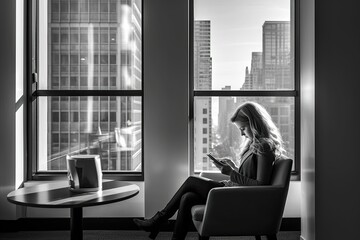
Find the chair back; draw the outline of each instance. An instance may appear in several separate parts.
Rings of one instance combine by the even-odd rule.
[[[289,185],[290,175],[291,175],[292,161],[291,159],[281,158],[280,158],[276,160],[275,161],[273,165],[273,170],[270,185],[277,186],[287,187]]]
[[[292,165],[293,160],[286,158],[279,158],[274,162],[273,166],[273,170],[271,180],[271,185],[274,186],[281,187],[282,189],[282,196],[277,203],[277,207],[274,206],[277,210],[278,215],[274,214],[274,219],[277,219],[273,223],[272,229],[276,229],[276,232],[278,232],[280,228],[283,214],[287,197],[290,181]]]

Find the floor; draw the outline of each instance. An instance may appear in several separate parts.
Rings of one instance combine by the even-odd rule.
[[[21,232],[16,232],[0,233],[0,240],[14,240],[12,239],[21,240],[59,240],[70,239],[70,235],[69,231],[19,231]],[[83,238],[85,240],[113,240],[117,239],[126,240],[148,240],[148,234],[144,232],[140,231],[113,231],[103,230],[99,231],[93,230],[85,230]],[[278,240],[300,240],[300,232],[296,231],[292,231],[290,232],[280,232],[278,235]],[[254,237],[214,237],[210,240],[254,240]],[[157,240],[171,240],[171,232],[160,232],[156,239]],[[187,236],[186,240],[197,240],[197,233],[193,232],[189,232]],[[265,240],[267,238],[263,237],[261,238]]]

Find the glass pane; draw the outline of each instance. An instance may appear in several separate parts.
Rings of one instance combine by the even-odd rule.
[[[289,157],[294,159],[295,136],[294,133],[294,97],[195,97],[194,106],[194,171],[211,170],[218,170],[207,157],[206,153],[212,152],[216,156],[221,157],[225,157],[229,156],[233,159],[239,160],[240,147],[243,140],[238,129],[231,123],[230,118],[240,104],[246,101],[253,101],[258,103],[265,107],[271,116],[274,122],[279,129],[285,143],[285,148]]]
[[[100,154],[103,171],[141,171],[142,153],[142,132],[141,128],[142,124],[142,114],[141,97],[72,97],[40,97],[39,100],[38,132],[39,140],[38,150],[39,154],[38,170],[43,171],[51,171],[66,170],[66,154]]]
[[[275,1],[261,0],[231,0],[227,1],[215,0],[194,0],[194,90],[289,90],[294,89],[294,46],[292,12],[292,0],[279,0]]]
[[[142,39],[141,0],[117,1],[112,1],[110,6],[109,1],[97,0],[86,1],[78,0],[64,1],[50,1],[40,1],[40,8],[43,12],[40,16],[40,34],[44,34],[39,39],[41,48],[39,50],[40,63],[39,82],[39,89],[52,90],[141,90],[142,84],[142,68],[141,64],[142,54]],[[75,77],[83,80],[81,85],[64,84],[52,81],[55,79],[64,78],[70,79]],[[103,85],[102,81],[94,80],[103,77],[112,78],[113,84]],[[109,6],[111,7],[112,17],[110,21],[108,17],[101,17],[104,13],[108,16]],[[58,19],[59,7],[62,14],[66,13],[68,17]]]

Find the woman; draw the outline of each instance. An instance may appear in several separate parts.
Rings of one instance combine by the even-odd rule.
[[[203,178],[191,176],[184,182],[163,210],[159,211],[152,218],[144,220],[134,219],[135,224],[140,228],[151,233],[149,237],[154,239],[158,233],[160,226],[170,218],[178,211],[178,213],[172,238],[174,240],[185,239],[187,232],[187,228],[191,222],[191,210],[192,206],[206,203],[207,196],[210,190],[215,187],[225,187],[251,185],[265,185],[269,184],[274,160],[284,154],[283,142],[280,134],[267,111],[259,104],[252,102],[246,102],[237,109],[231,118],[231,122],[235,124],[239,129],[241,134],[245,139],[240,156],[240,166],[238,167],[231,159],[225,158],[220,159],[222,165],[214,163],[220,170],[224,174],[230,176],[230,180],[219,182]]]

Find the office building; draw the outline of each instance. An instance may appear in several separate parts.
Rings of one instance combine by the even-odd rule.
[[[282,89],[294,89],[294,84],[291,65],[293,64],[293,59],[291,59],[292,54],[291,41],[292,43],[290,32],[290,22],[286,21],[266,21],[263,25],[263,60],[264,88],[268,90],[275,89],[277,90]]]
[[[141,1],[137,0],[107,1],[96,0],[86,1],[59,1],[53,0],[48,3],[48,44],[47,89],[56,90],[102,90],[105,95],[107,90],[136,90],[142,88],[141,45]],[[43,139],[47,139],[47,153],[39,152],[47,157],[47,163],[43,170],[66,170],[66,154],[97,154],[101,155],[102,171],[120,171],[135,170],[141,168],[141,116],[142,102],[141,97],[119,96],[56,96],[48,98],[47,116],[43,115],[47,120],[47,126],[40,129],[39,134]]]
[[[294,62],[292,58],[293,54],[292,52],[294,48],[292,47],[293,41],[291,37],[291,26],[289,21],[266,21],[263,25],[263,54],[262,58],[263,66],[263,87],[259,89],[272,90],[289,90],[294,89],[294,81],[293,66]],[[283,97],[281,98],[262,98],[261,104],[263,104],[269,111],[275,123],[278,127],[282,135],[287,150],[290,157],[294,159],[294,115],[294,101],[290,98]]]
[[[251,63],[251,70],[250,74],[253,87],[252,89],[262,89],[262,88],[264,85],[263,81],[264,81],[262,70],[263,69],[262,56],[262,52],[252,52]]]
[[[211,98],[207,97],[195,97],[194,114],[194,118],[197,123],[194,129],[194,166],[196,170],[205,170],[212,168],[211,161],[207,158],[206,153],[210,152],[212,147],[211,145],[212,141],[212,107]],[[194,21],[194,90],[212,90],[212,59],[210,53],[211,46],[210,42],[211,24],[209,20],[204,20],[200,21]]]
[[[290,22],[284,21],[265,21],[262,27],[263,31],[263,52],[253,52],[251,58],[251,70],[246,67],[245,76],[245,80],[240,90],[288,90],[294,88],[294,83],[292,51],[291,46],[292,42],[290,34]],[[268,110],[274,122],[278,127],[282,135],[289,156],[294,159],[294,115],[294,102],[291,98],[283,97],[280,98],[276,97],[238,97],[237,102],[245,101],[249,100],[258,102]]]

